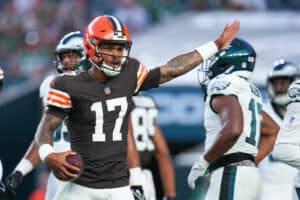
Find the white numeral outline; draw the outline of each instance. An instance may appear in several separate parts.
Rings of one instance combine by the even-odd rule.
[[[140,108],[138,107],[133,110],[131,115],[132,117],[132,123],[135,140],[138,151],[143,151],[147,150],[150,151],[154,150],[155,147],[151,139],[152,135],[153,137],[155,133],[155,118],[156,120],[158,114],[158,110],[156,109],[150,109]],[[142,119],[142,123],[140,123],[140,119]]]
[[[112,140],[115,141],[120,141],[122,140],[122,136],[121,129],[123,123],[124,117],[126,114],[128,107],[128,105],[126,97],[121,97],[119,98],[111,99],[106,101],[108,112],[113,111],[115,111],[117,107],[120,107],[120,111],[116,120],[115,121],[115,125],[112,134]],[[95,142],[105,142],[106,140],[106,135],[103,131],[104,118],[103,113],[103,107],[102,102],[96,102],[92,104],[91,109],[93,111],[96,113],[96,119],[95,123],[96,123],[95,127],[95,131],[92,136],[92,141]]]

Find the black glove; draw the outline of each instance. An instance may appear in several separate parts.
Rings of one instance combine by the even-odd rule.
[[[5,186],[2,182],[1,180],[0,183],[0,199],[2,199],[5,195]]]
[[[140,185],[133,185],[132,187],[131,185],[131,190],[133,194],[135,200],[145,200],[144,192],[142,186]]]
[[[6,193],[10,196],[14,198],[16,197],[16,190],[17,188],[21,183],[23,179],[23,177],[22,173],[18,171],[15,171],[11,173],[6,179],[5,185],[6,189]]]

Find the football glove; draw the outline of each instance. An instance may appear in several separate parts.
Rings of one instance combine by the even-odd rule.
[[[0,182],[0,199],[2,199],[5,195],[5,187],[3,183],[2,182],[1,180]]]
[[[16,197],[16,191],[17,187],[21,184],[23,180],[23,176],[21,172],[17,171],[13,171],[6,179],[5,185],[6,187],[6,193],[10,196],[14,198]]]
[[[206,175],[208,166],[209,166],[209,163],[205,160],[203,156],[201,156],[199,160],[195,162],[193,166],[192,167],[187,179],[189,187],[192,189],[196,188],[195,187],[195,183],[198,178]]]
[[[133,185],[132,187],[131,185],[131,190],[133,194],[135,200],[145,200],[144,192],[142,186],[140,185]]]

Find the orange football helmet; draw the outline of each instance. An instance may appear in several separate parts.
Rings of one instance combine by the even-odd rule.
[[[114,76],[118,75],[127,63],[128,58],[130,50],[132,44],[130,34],[127,27],[119,21],[116,17],[108,15],[99,16],[94,19],[86,28],[84,34],[84,50],[90,61],[94,65],[104,72],[108,76]],[[122,57],[121,64],[118,68],[110,66],[103,61],[101,63],[97,63],[97,57],[101,57],[102,52],[100,52],[99,45],[104,43],[117,44],[124,45],[123,55]]]

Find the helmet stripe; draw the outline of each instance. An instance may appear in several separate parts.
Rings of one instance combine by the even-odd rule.
[[[62,44],[66,44],[69,40],[75,37],[83,38],[83,36],[82,32],[77,31],[79,32],[74,32],[71,34],[66,35],[62,40]]]
[[[107,16],[111,23],[112,23],[114,30],[115,33],[116,31],[119,35],[121,32],[124,36],[124,29],[122,24],[116,17],[112,16]]]

